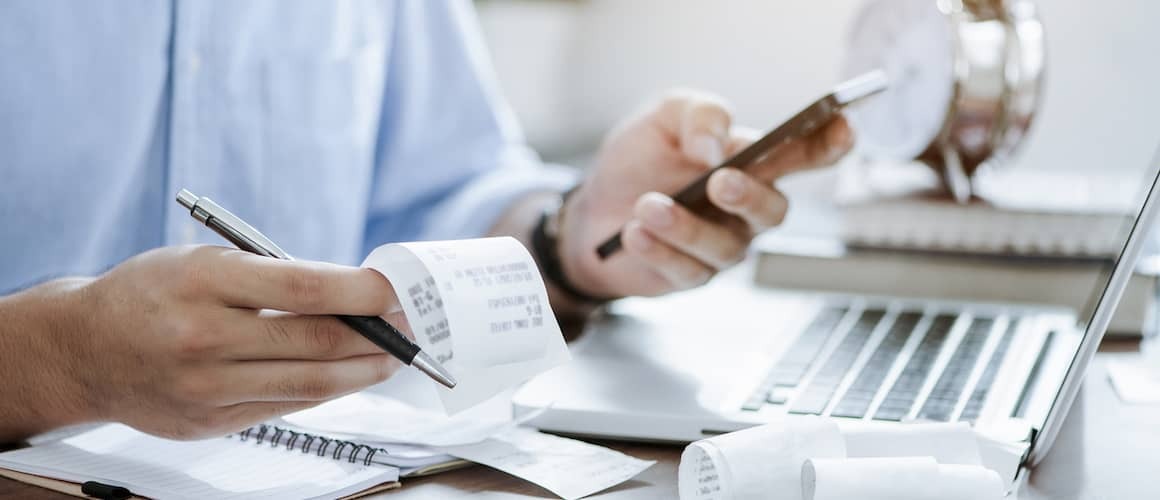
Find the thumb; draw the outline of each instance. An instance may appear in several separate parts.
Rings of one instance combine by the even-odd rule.
[[[731,121],[731,114],[719,100],[701,97],[688,100],[681,115],[680,138],[681,149],[687,158],[694,162],[704,164],[711,167],[719,165],[724,160],[729,140]]]

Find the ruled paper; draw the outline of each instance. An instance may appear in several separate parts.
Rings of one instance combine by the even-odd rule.
[[[398,480],[398,469],[379,466],[369,467],[279,448],[248,445],[222,438],[187,442],[172,441],[149,436],[119,424],[110,424],[65,440],[0,454],[0,467],[79,483],[91,480],[129,488],[134,494],[157,498],[257,498],[333,498],[352,494],[377,485]]]

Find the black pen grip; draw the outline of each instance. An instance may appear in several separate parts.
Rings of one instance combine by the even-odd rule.
[[[401,332],[388,322],[377,316],[362,316],[336,315],[338,319],[387,352],[393,355],[408,365],[421,350],[419,346],[411,341]]]

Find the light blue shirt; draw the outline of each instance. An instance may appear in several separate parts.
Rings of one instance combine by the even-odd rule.
[[[297,257],[356,265],[374,246],[393,241],[480,236],[508,204],[531,190],[560,189],[572,180],[565,172],[544,167],[526,146],[511,112],[501,100],[470,3],[451,0],[350,1],[123,1],[115,3],[49,0],[0,1],[0,294],[58,276],[98,274],[128,257],[157,246],[193,243],[225,243],[172,201],[180,187],[210,197],[248,221]]]

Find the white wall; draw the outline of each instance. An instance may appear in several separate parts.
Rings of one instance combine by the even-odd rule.
[[[844,53],[845,33],[860,0],[494,0],[480,3],[482,21],[503,84],[534,145],[549,157],[571,155],[590,149],[609,126],[660,90],[677,85],[698,87],[718,92],[734,104],[739,122],[765,129],[820,94],[834,82]],[[1143,0],[1057,0],[1039,2],[1048,38],[1048,84],[1044,106],[1019,163],[1023,167],[1076,169],[1141,169],[1160,140],[1155,117],[1160,115],[1160,56],[1160,31],[1151,26],[1160,16],[1160,3]]]

